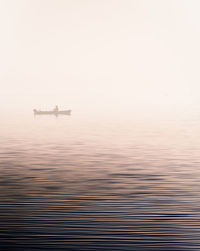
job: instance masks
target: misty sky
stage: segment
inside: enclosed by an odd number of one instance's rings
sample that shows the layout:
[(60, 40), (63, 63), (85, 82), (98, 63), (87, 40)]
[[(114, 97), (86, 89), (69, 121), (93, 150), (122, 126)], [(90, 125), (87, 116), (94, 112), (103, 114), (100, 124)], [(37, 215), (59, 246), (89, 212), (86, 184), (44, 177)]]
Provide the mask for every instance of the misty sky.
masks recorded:
[(96, 111), (103, 110), (113, 111), (119, 109), (142, 110), (150, 107), (154, 109), (191, 109), (200, 106), (200, 75), (199, 71), (200, 61), (200, 1), (196, 0), (63, 0), (0, 0), (0, 29), (1, 33), (0, 46), (0, 101), (1, 109), (44, 108), (50, 108), (57, 104), (64, 108), (70, 108), (77, 110), (88, 109)]

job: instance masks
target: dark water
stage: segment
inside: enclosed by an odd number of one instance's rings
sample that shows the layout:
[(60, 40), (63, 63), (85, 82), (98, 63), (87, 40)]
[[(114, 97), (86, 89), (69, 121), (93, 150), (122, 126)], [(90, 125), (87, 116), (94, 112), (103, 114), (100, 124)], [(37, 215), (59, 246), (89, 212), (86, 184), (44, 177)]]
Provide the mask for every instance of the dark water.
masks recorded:
[(1, 142), (0, 149), (0, 241), (1, 250), (169, 250), (200, 250), (200, 120), (196, 119), (142, 120), (91, 120), (75, 117), (42, 117), (34, 118), (30, 116), (26, 119), (13, 118), (3, 120), (0, 129)]

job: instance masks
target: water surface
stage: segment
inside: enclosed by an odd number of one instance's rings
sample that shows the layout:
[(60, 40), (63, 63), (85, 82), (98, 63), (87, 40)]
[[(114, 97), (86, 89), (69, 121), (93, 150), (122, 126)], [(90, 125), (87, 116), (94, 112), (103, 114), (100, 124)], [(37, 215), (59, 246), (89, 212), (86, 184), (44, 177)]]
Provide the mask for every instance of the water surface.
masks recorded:
[(122, 119), (86, 118), (75, 115), (68, 117), (55, 117), (51, 116), (37, 117), (27, 114), (15, 117), (9, 116), (3, 118), (0, 127), (0, 166), (1, 170), (0, 181), (0, 236), (2, 250), (171, 250), (200, 250), (200, 162), (199, 158), (200, 146), (200, 121), (199, 117), (189, 118), (143, 119)]

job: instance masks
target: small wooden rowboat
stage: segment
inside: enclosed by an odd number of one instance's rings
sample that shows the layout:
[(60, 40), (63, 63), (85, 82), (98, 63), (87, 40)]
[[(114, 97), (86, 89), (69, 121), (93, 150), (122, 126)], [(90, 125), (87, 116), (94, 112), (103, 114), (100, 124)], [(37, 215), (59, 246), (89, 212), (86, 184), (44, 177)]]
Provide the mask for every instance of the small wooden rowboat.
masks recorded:
[(58, 111), (60, 110), (45, 111), (38, 110), (34, 109), (34, 111), (33, 109), (34, 115), (56, 115), (54, 116), (63, 115), (71, 115), (71, 110), (62, 110)]

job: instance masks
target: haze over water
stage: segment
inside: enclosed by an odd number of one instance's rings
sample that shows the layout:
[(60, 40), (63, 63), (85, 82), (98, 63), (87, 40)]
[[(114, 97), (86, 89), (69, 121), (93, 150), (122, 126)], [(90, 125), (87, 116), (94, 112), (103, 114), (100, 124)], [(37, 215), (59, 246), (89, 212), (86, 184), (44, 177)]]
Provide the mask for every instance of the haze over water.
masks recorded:
[[(0, 249), (13, 251), (54, 250), (178, 250), (200, 250), (200, 187), (199, 155), (200, 145), (200, 87), (199, 63), (200, 53), (199, 16), (200, 4), (197, 0), (19, 0), (0, 0), (0, 142)], [(57, 104), (61, 110), (72, 109), (72, 116), (33, 116), (33, 109), (52, 110)]]

